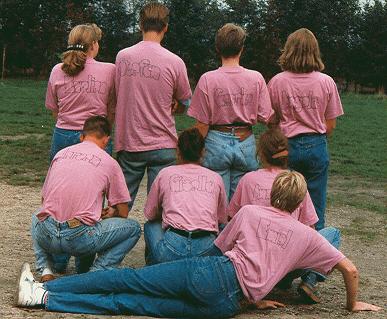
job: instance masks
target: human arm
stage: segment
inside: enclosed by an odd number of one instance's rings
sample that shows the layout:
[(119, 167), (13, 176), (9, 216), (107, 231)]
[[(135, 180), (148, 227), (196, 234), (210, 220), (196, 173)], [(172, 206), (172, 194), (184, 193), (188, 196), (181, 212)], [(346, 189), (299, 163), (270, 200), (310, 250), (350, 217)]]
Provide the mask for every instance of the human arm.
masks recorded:
[(275, 309), (279, 307), (285, 307), (285, 304), (280, 303), (280, 302), (269, 300), (260, 300), (255, 303), (256, 308), (261, 310), (268, 309)]
[(198, 129), (201, 135), (205, 138), (207, 136), (209, 129), (209, 125), (201, 122), (200, 121), (196, 121), (196, 124), (195, 122), (194, 127)]
[(342, 273), (344, 280), (346, 288), (347, 298), (346, 308), (350, 311), (354, 312), (363, 311), (377, 311), (383, 309), (377, 306), (363, 302), (357, 300), (359, 281), (359, 274), (357, 269), (353, 263), (347, 258), (344, 258), (333, 268), (338, 270)]
[(58, 116), (58, 111), (55, 110), (55, 112), (53, 109), (52, 114), (52, 116), (56, 121)]
[(129, 212), (128, 203), (120, 203), (110, 207), (112, 206), (109, 206), (103, 209), (101, 213), (101, 218), (104, 219), (115, 217), (127, 218)]
[(333, 132), (333, 131), (336, 127), (336, 120), (335, 118), (333, 119), (327, 119), (326, 122), (326, 131), (327, 135), (331, 135)]
[(175, 115), (180, 114), (184, 114), (187, 108), (189, 107), (191, 99), (181, 100), (179, 100), (173, 99), (172, 106), (172, 114)]

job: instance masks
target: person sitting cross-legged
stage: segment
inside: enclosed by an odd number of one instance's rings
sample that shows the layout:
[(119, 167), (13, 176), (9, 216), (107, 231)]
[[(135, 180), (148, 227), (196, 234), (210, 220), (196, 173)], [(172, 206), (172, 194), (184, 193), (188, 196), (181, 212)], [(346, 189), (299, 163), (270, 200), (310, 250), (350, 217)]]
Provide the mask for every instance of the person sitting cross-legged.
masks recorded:
[(243, 304), (253, 303), (260, 309), (281, 307), (282, 303), (263, 299), (283, 276), (295, 269), (310, 268), (326, 274), (333, 269), (339, 270), (343, 275), (347, 292), (347, 309), (351, 311), (371, 310), (376, 311), (382, 308), (357, 300), (359, 277), (358, 271), (351, 261), (326, 241), (318, 232), (294, 219), (289, 215), (302, 201), (306, 193), (306, 182), (302, 175), (296, 172), (283, 172), (276, 177), (271, 192), (272, 207), (248, 205), (243, 207), (227, 225), (214, 242), (224, 255), (188, 258), (136, 269), (115, 269), (64, 277), (44, 283), (36, 283), (27, 263), (23, 265), (18, 281), (18, 289), (15, 302), (22, 307), (43, 307), (48, 311), (96, 314), (114, 314), (143, 315), (159, 317), (211, 318), (231, 317), (241, 311)]
[[(51, 268), (51, 255), (64, 253), (74, 256), (80, 257), (80, 267), (85, 271), (106, 269), (117, 267), (139, 238), (142, 230), (138, 222), (127, 218), (130, 198), (123, 174), (117, 162), (104, 151), (110, 137), (111, 128), (107, 118), (100, 116), (93, 116), (85, 121), (81, 138), (81, 143), (66, 148), (58, 152), (51, 163), (42, 191), (42, 206), (32, 218), (32, 235), (36, 258), (36, 269), (43, 274), (45, 280), (53, 279)], [(102, 209), (104, 193), (108, 199), (109, 207)], [(98, 255), (94, 262), (95, 253)]]
[(222, 178), (219, 174), (201, 166), (201, 162), (204, 152), (204, 139), (198, 129), (194, 128), (183, 131), (178, 138), (178, 147), (177, 152), (178, 164), (162, 169), (153, 183), (143, 212), (148, 220), (144, 226), (144, 234), (146, 245), (146, 264), (152, 264), (197, 256), (211, 255), (213, 244), (219, 230), (219, 224), (224, 224), (227, 220), (226, 210), (227, 206), (227, 198)]

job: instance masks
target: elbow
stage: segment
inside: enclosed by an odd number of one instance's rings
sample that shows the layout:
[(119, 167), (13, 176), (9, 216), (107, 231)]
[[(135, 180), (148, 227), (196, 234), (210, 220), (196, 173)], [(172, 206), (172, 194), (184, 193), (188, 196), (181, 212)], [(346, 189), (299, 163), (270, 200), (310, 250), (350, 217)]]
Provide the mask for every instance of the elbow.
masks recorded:
[(359, 273), (358, 270), (354, 264), (352, 264), (347, 267), (346, 272), (348, 276), (354, 279), (357, 279), (359, 277)]

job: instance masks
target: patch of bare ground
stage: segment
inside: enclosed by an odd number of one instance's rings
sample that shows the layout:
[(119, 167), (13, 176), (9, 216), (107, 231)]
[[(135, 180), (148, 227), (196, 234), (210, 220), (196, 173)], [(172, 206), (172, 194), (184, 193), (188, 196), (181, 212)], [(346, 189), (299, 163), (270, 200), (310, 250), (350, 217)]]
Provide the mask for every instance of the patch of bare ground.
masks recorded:
[[(62, 318), (106, 318), (110, 316), (82, 315), (51, 313), (40, 310), (26, 310), (12, 306), (16, 285), (16, 280), (21, 264), (26, 261), (34, 265), (34, 258), (31, 240), (30, 229), (31, 214), (40, 205), (40, 189), (0, 184), (0, 233), (2, 237), (0, 244), (0, 290), (0, 318), (43, 318), (47, 319)], [(342, 230), (342, 250), (357, 266), (361, 274), (360, 299), (386, 307), (387, 286), (386, 282), (387, 274), (386, 263), (387, 259), (386, 240), (386, 226), (382, 215), (349, 207), (337, 207), (333, 206), (327, 212), (327, 225), (336, 226)], [(292, 289), (285, 293), (276, 290), (272, 292), (270, 297), (275, 298), (287, 304), (286, 308), (282, 309), (267, 311), (248, 310), (237, 316), (238, 319), (257, 318), (345, 318), (349, 316), (356, 318), (386, 318), (386, 310), (376, 313), (365, 313), (351, 314), (345, 310), (345, 287), (340, 274), (336, 270), (320, 288), (323, 302), (317, 305), (301, 305), (296, 290), (297, 282), (294, 282)], [(139, 267), (144, 266), (144, 241), (142, 237), (137, 245), (125, 258), (122, 266)], [(142, 210), (146, 196), (146, 191), (143, 184), (137, 198), (135, 206), (130, 215), (143, 225), (144, 221)], [(70, 263), (69, 274), (74, 272), (73, 262)], [(113, 318), (124, 318), (124, 316), (117, 316)]]

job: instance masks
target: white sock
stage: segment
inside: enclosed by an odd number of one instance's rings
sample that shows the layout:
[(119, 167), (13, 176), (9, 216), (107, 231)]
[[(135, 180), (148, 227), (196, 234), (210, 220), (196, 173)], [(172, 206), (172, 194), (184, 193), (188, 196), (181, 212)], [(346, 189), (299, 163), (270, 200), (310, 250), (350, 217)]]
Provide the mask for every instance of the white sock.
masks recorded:
[(53, 273), (51, 269), (48, 267), (46, 267), (43, 269), (42, 276), (47, 275), (53, 275)]

